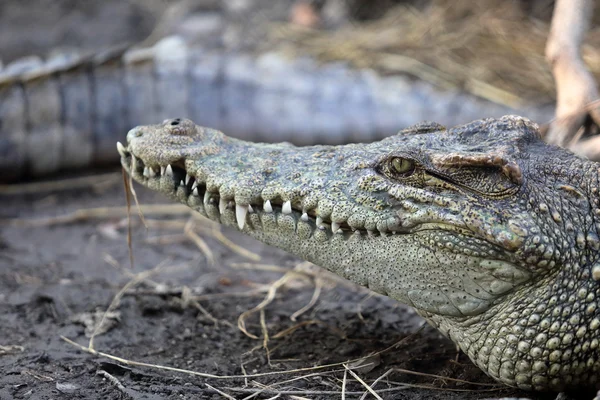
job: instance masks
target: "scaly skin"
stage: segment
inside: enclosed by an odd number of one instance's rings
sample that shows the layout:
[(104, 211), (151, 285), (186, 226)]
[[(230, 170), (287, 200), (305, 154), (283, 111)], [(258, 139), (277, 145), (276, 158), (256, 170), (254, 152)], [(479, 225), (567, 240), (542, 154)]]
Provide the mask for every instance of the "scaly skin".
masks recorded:
[(485, 372), (501, 382), (524, 389), (553, 390), (597, 386), (600, 369), (600, 312), (598, 305), (600, 278), (598, 219), (600, 212), (598, 189), (598, 165), (540, 141), (537, 125), (521, 117), (509, 116), (498, 120), (488, 119), (449, 129), (435, 124), (422, 124), (376, 143), (335, 146), (294, 147), (288, 144), (258, 144), (232, 139), (215, 130), (200, 127), (188, 120), (168, 120), (159, 125), (138, 127), (129, 132), (127, 148), (119, 144), (123, 167), (141, 184), (172, 197), (213, 220), (234, 227), (263, 242), (282, 248), (352, 281), (410, 305), (458, 345)]

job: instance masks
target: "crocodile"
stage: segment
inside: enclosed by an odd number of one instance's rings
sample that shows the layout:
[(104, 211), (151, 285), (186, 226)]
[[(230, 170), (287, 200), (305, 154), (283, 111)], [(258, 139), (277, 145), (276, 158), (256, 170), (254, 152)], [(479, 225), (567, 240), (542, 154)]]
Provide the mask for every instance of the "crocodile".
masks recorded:
[(507, 116), (497, 119), (483, 119), (449, 129), (435, 123), (423, 123), (371, 144), (324, 145), (297, 147), (288, 143), (274, 144), (254, 143), (228, 137), (219, 131), (199, 126), (187, 119), (171, 119), (157, 125), (138, 126), (127, 133), (127, 145), (117, 144), (123, 168), (140, 184), (175, 199), (212, 220), (237, 229), (266, 244), (276, 246), (358, 284), (409, 305), (462, 349), (479, 368), (498, 381), (523, 389), (555, 391), (600, 386), (600, 310), (597, 305), (600, 294), (600, 197), (598, 191), (598, 164), (541, 141), (538, 125), (523, 117)]

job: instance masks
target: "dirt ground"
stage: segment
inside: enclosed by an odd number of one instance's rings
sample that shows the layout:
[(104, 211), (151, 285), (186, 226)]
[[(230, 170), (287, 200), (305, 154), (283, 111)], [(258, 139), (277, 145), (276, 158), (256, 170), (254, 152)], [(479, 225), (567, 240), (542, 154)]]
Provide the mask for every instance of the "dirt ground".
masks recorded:
[[(159, 399), (224, 398), (217, 389), (235, 398), (270, 398), (281, 392), (284, 399), (293, 394), (313, 399), (339, 398), (344, 390), (347, 398), (359, 398), (367, 391), (359, 378), (370, 384), (384, 376), (373, 388), (381, 397), (392, 399), (474, 399), (532, 395), (497, 386), (462, 355), (455, 362), (456, 352), (452, 344), (427, 325), (419, 331), (423, 321), (409, 308), (305, 266), (291, 256), (224, 228), (223, 235), (254, 254), (239, 253), (217, 240), (205, 221), (196, 221), (193, 229), (213, 253), (213, 264), (184, 232), (189, 217), (154, 194), (137, 188), (142, 205), (164, 204), (146, 212), (147, 230), (133, 211), (132, 223), (134, 268), (129, 267), (126, 218), (122, 213), (126, 203), (119, 172), (88, 178), (96, 185), (67, 191), (45, 191), (42, 184), (18, 187), (33, 192), (1, 196), (0, 257), (0, 398), (54, 398)], [(90, 334), (119, 291), (129, 284), (122, 298), (115, 304), (94, 341), (94, 349), (133, 361), (183, 369), (221, 377), (209, 378), (137, 365), (128, 366), (113, 359), (91, 355), (63, 340), (63, 336), (87, 348)], [(262, 302), (279, 285), (263, 311), (248, 313), (246, 321), (247, 336), (238, 327), (238, 317)], [(158, 273), (145, 276), (136, 275), (159, 267)], [(344, 363), (358, 376), (345, 371)], [(319, 370), (312, 367), (335, 364)], [(247, 374), (247, 378), (227, 378)]]

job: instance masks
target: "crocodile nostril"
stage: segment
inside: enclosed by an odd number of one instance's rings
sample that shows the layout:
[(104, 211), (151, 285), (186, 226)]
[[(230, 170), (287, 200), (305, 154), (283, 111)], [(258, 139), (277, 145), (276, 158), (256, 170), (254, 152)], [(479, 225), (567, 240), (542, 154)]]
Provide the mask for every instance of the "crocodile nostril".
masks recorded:
[(127, 141), (129, 142), (134, 138), (142, 136), (143, 134), (140, 128), (138, 127), (136, 127), (132, 129), (127, 133)]
[(181, 118), (177, 118), (177, 119), (172, 120), (170, 124), (172, 126), (176, 126), (180, 124), (181, 120)]

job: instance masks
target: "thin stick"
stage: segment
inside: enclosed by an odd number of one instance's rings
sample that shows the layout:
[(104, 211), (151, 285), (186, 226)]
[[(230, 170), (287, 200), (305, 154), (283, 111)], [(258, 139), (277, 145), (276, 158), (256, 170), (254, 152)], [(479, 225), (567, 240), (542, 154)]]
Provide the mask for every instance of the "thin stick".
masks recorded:
[(383, 400), (369, 385), (365, 382), (353, 371), (349, 369), (347, 364), (342, 365), (347, 369), (349, 373), (371, 393), (377, 400)]
[(272, 336), (273, 339), (279, 339), (284, 337), (294, 332), (302, 327), (313, 325), (317, 325), (324, 326), (330, 330), (343, 339), (348, 339), (344, 332), (332, 326), (330, 326), (324, 322), (319, 320), (309, 320), (307, 321), (303, 321), (299, 323), (285, 329)]
[[(260, 390), (262, 394), (270, 394), (293, 395), (328, 395), (327, 399), (332, 397), (329, 396), (339, 396), (341, 392), (330, 390), (287, 390), (277, 391), (265, 389), (237, 388), (232, 387), (228, 387), (227, 389), (234, 392), (243, 393), (255, 393)], [(380, 392), (385, 393), (390, 393), (408, 389), (412, 388), (412, 386), (408, 385), (405, 387), (399, 387), (393, 388), (381, 389)], [(347, 391), (346, 394), (349, 395), (362, 395), (364, 391)], [(437, 388), (431, 388), (435, 390)]]
[(268, 346), (269, 340), (269, 336), (268, 329), (266, 324), (264, 308), (260, 310), (260, 322), (261, 330), (263, 337), (263, 347), (265, 350), (269, 366), (272, 366), (271, 363), (270, 351)]
[(213, 227), (213, 229), (207, 230), (205, 231), (209, 234), (224, 245), (229, 248), (233, 251), (240, 255), (253, 261), (257, 262), (261, 260), (260, 256), (236, 244), (226, 237), (217, 227)]
[(349, 371), (346, 369), (345, 368), (342, 383), (342, 391), (341, 396), (342, 400), (345, 400), (346, 394), (347, 373)]
[(131, 209), (130, 190), (130, 183), (127, 179), (127, 174), (125, 168), (122, 168), (123, 183), (126, 199), (127, 214), (128, 228), (127, 240), (129, 256), (130, 267), (133, 271), (134, 267), (134, 260), (132, 240), (132, 221), (130, 209)]
[(286, 283), (290, 280), (293, 273), (290, 271), (269, 286), (269, 291), (268, 289), (267, 296), (258, 305), (253, 308), (242, 313), (238, 318), (238, 328), (247, 336), (253, 339), (258, 339), (257, 336), (247, 331), (246, 326), (246, 319), (252, 314), (262, 309), (272, 302), (275, 297), (277, 290)]
[(290, 316), (291, 321), (296, 321), (298, 317), (307, 311), (315, 305), (320, 295), (323, 284), (322, 278), (315, 277), (315, 287), (310, 302)]
[(420, 376), (431, 377), (433, 378), (446, 380), (460, 383), (464, 383), (473, 385), (482, 386), (497, 387), (497, 384), (483, 383), (473, 382), (460, 379), (456, 378), (446, 377), (440, 375), (432, 374), (421, 372), (408, 370), (400, 368), (392, 368), (397, 372), (413, 375)]
[[(107, 353), (95, 350), (95, 349), (81, 345), (62, 335), (59, 336), (62, 340), (80, 350), (93, 355), (102, 357), (119, 362), (125, 365), (143, 367), (180, 373), (207, 378), (223, 380), (255, 378), (261, 377), (281, 375), (293, 374), (330, 368), (342, 365), (345, 363), (334, 363), (310, 367), (293, 369), (281, 371), (274, 371), (254, 374), (238, 375), (232, 375), (226, 376), (209, 374), (205, 373), (178, 368), (147, 363), (130, 360)], [(348, 361), (351, 362), (358, 361), (359, 359)], [(362, 391), (357, 394), (362, 394)]]
[(48, 181), (20, 184), (0, 185), (0, 194), (5, 195), (16, 195), (31, 194), (47, 192), (54, 192), (79, 189), (89, 187), (93, 187), (111, 185), (118, 181), (118, 177), (117, 173), (113, 172), (111, 173), (73, 178), (54, 181)]
[(221, 395), (230, 400), (236, 400), (235, 398), (224, 392), (214, 387), (207, 383), (205, 385), (210, 389), (216, 392)]
[(193, 229), (186, 227), (184, 230), (184, 234), (197, 246), (206, 257), (208, 262), (211, 266), (215, 266), (215, 260), (213, 252), (207, 244)]
[[(380, 381), (386, 377), (392, 372), (395, 370), (393, 368), (388, 370), (374, 381), (370, 386), (373, 389)], [(362, 396), (361, 396), (360, 400), (364, 400), (369, 392), (367, 391), (366, 390)]]
[[(131, 162), (131, 169), (132, 173), (130, 174), (129, 175), (129, 183), (128, 187), (133, 197), (137, 207), (138, 213), (142, 222), (144, 226), (148, 229), (145, 219), (138, 200), (137, 194), (134, 188), (133, 181), (133, 172), (135, 169), (134, 167), (135, 157), (132, 157)], [(124, 167), (123, 169), (124, 173), (125, 173)]]
[(275, 265), (264, 264), (244, 263), (232, 263), (229, 264), (232, 268), (239, 269), (256, 270), (273, 272), (277, 272), (286, 273), (291, 269)]
[[(99, 207), (97, 208), (80, 209), (64, 215), (53, 217), (47, 217), (31, 219), (24, 219), (20, 218), (0, 220), (0, 225), (9, 225), (23, 227), (37, 227), (67, 224), (84, 221), (91, 219), (113, 218), (120, 217), (127, 217), (128, 213), (127, 207)], [(170, 204), (166, 205), (146, 205), (140, 207), (142, 212), (146, 215), (182, 215), (189, 214), (191, 210), (187, 206), (176, 204)]]
[(104, 377), (110, 381), (113, 385), (117, 387), (118, 390), (127, 395), (128, 395), (126, 388), (122, 384), (118, 379), (106, 371), (102, 370), (99, 370), (95, 373)]

